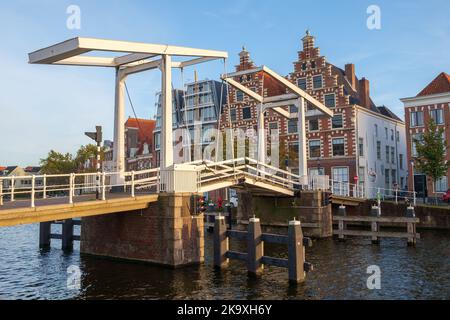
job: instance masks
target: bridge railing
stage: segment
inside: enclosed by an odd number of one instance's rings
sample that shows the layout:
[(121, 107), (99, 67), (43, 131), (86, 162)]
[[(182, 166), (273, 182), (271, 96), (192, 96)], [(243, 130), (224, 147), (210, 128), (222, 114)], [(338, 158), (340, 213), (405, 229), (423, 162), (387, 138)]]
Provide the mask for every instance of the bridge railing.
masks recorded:
[(101, 200), (106, 200), (106, 193), (113, 189), (122, 190), (129, 193), (134, 197), (136, 191), (145, 190), (153, 190), (158, 191), (159, 172), (159, 168), (121, 173), (117, 172), (72, 173), (70, 174), (36, 175), (20, 176), (0, 177), (0, 206), (7, 202), (14, 202), (18, 200), (30, 201), (30, 206), (35, 208), (37, 199), (41, 199), (56, 198), (64, 196), (67, 198), (69, 203), (73, 203), (75, 197), (92, 193), (98, 192)]

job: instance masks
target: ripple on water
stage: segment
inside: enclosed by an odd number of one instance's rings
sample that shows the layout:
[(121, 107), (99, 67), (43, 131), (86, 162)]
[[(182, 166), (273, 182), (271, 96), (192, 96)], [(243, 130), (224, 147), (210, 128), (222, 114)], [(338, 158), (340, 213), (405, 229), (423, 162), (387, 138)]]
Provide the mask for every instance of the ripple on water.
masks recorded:
[[(343, 243), (328, 239), (315, 240), (313, 247), (306, 249), (307, 260), (314, 264), (314, 272), (308, 274), (305, 283), (295, 286), (288, 285), (286, 269), (266, 267), (262, 276), (257, 280), (246, 277), (245, 263), (234, 261), (220, 273), (212, 268), (212, 235), (206, 233), (205, 249), (206, 257), (204, 265), (173, 270), (153, 266), (100, 259), (79, 254), (79, 247), (70, 255), (65, 254), (59, 249), (61, 241), (53, 241), (51, 250), (38, 250), (38, 224), (0, 229), (0, 299), (198, 299), (384, 299), (450, 299), (450, 233), (439, 231), (421, 231), (422, 237), (415, 248), (407, 247), (404, 240), (394, 239), (383, 239), (380, 246), (373, 246), (367, 239), (350, 239)], [(366, 285), (367, 275), (366, 270), (369, 265), (378, 265), (381, 270), (381, 290), (368, 290)], [(67, 288), (67, 268), (71, 265), (79, 266), (81, 271), (81, 286), (80, 290)], [(266, 255), (287, 257), (286, 247), (277, 245), (265, 244)], [(232, 240), (231, 247), (236, 250), (246, 251), (244, 244)]]

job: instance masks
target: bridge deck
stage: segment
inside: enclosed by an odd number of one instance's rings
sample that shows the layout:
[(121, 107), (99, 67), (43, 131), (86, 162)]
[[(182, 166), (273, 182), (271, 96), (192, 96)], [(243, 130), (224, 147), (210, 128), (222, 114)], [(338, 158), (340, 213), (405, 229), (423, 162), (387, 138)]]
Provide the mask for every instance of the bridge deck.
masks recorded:
[(109, 194), (107, 200), (96, 200), (94, 195), (85, 195), (72, 198), (75, 202), (72, 204), (68, 203), (68, 198), (66, 197), (43, 199), (36, 200), (36, 207), (30, 208), (30, 200), (19, 200), (12, 202), (6, 202), (0, 209), (0, 227), (51, 221), (90, 216), (144, 209), (148, 207), (150, 203), (157, 201), (158, 194), (137, 195), (133, 198), (128, 193), (116, 193)]

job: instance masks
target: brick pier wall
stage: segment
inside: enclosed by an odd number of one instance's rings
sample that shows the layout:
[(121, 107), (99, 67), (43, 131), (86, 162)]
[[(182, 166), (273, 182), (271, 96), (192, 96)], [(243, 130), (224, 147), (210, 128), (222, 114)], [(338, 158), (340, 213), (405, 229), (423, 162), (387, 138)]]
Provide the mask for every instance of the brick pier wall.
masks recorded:
[(311, 192), (307, 191), (302, 191), (299, 197), (273, 197), (253, 196), (250, 192), (238, 191), (238, 206), (236, 216), (237, 223), (243, 227), (248, 223), (248, 219), (254, 215), (260, 218), (262, 227), (269, 232), (274, 232), (279, 228), (287, 228), (288, 222), (294, 218), (301, 221), (304, 235), (309, 237), (322, 238), (332, 236), (332, 212), (330, 204), (325, 205), (323, 200), (326, 195), (318, 191)]
[(82, 253), (106, 257), (148, 262), (173, 267), (177, 267), (185, 265), (199, 263), (204, 261), (204, 242), (203, 215), (197, 216), (191, 216), (190, 200), (191, 194), (161, 194), (157, 202), (150, 204), (149, 209), (84, 218), (82, 220), (82, 228), (80, 249)]

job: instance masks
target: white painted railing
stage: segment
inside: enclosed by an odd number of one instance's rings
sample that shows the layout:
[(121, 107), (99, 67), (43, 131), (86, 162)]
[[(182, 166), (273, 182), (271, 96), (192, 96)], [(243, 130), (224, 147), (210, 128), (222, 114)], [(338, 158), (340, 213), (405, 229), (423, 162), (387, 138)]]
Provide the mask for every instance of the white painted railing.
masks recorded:
[(239, 178), (246, 177), (265, 182), (293, 191), (301, 189), (329, 191), (338, 196), (366, 199), (368, 195), (372, 195), (370, 198), (379, 200), (407, 201), (416, 205), (416, 193), (396, 189), (366, 188), (362, 185), (329, 179), (326, 175), (301, 176), (257, 161), (248, 157), (235, 159), (216, 162), (205, 160), (178, 165), (171, 169), (161, 171), (157, 168), (121, 173), (117, 172), (87, 173), (0, 177), (0, 207), (5, 201), (14, 202), (18, 198), (25, 198), (30, 201), (31, 208), (36, 205), (36, 199), (44, 199), (61, 195), (68, 197), (68, 202), (73, 203), (75, 197), (88, 193), (98, 192), (100, 199), (105, 200), (107, 192), (114, 188), (129, 193), (133, 198), (137, 191), (158, 192), (197, 192), (206, 184), (219, 184), (226, 180), (231, 180), (237, 183)]
[(118, 172), (84, 173), (58, 174), (52, 175), (47, 174), (43, 175), (0, 177), (0, 205), (2, 205), (7, 201), (12, 202), (23, 199), (29, 201), (31, 207), (36, 207), (36, 199), (45, 199), (59, 197), (63, 196), (67, 198), (69, 203), (73, 203), (75, 197), (95, 192), (98, 192), (100, 200), (106, 200), (106, 193), (114, 188), (124, 192), (129, 192), (133, 198), (136, 191), (156, 189), (159, 180), (158, 176), (159, 168), (145, 170), (126, 172), (122, 174)]

